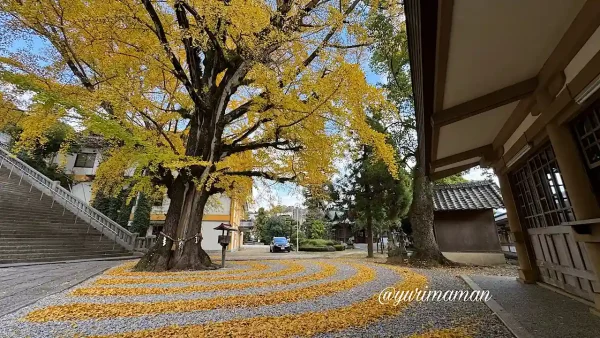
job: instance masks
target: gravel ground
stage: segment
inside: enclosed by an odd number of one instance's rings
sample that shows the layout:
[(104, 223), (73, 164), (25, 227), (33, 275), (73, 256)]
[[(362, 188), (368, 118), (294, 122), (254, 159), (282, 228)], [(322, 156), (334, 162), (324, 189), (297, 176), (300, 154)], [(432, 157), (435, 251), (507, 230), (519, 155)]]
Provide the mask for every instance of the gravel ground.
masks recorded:
[[(462, 325), (475, 325), (478, 330), (474, 337), (481, 338), (511, 338), (515, 337), (510, 332), (484, 303), (474, 302), (419, 302), (411, 305), (398, 316), (377, 322), (364, 328), (353, 328), (334, 334), (322, 334), (314, 337), (322, 338), (343, 337), (404, 337), (416, 333), (421, 333), (429, 330), (455, 327)], [(429, 281), (429, 290), (471, 290), (468, 286), (452, 272), (442, 269), (427, 270), (423, 269), (413, 269), (417, 272), (427, 277)]]
[[(244, 308), (224, 309), (134, 317), (119, 318), (104, 320), (87, 320), (77, 321), (75, 326), (72, 322), (58, 322), (36, 323), (18, 321), (33, 308), (27, 308), (5, 317), (0, 323), (0, 337), (45, 337), (59, 335), (63, 337), (70, 337), (76, 334), (91, 335), (107, 334), (144, 329), (157, 328), (170, 325), (200, 324), (209, 322), (251, 317), (302, 313), (311, 311), (332, 309), (344, 306), (370, 298), (375, 293), (398, 280), (398, 276), (394, 272), (380, 266), (372, 265), (377, 273), (377, 279), (350, 290), (337, 293), (325, 297), (292, 303), (287, 303), (255, 308)], [(339, 279), (349, 279), (354, 273), (354, 269), (343, 269), (338, 272)], [(54, 304), (46, 299), (35, 305), (36, 308)]]
[[(72, 337), (76, 335), (94, 335), (115, 333), (177, 325), (199, 324), (260, 316), (276, 316), (334, 309), (350, 305), (368, 299), (385, 288), (398, 282), (400, 277), (393, 271), (382, 265), (362, 262), (374, 268), (377, 275), (376, 279), (351, 289), (308, 300), (251, 308), (235, 308), (117, 318), (99, 320), (57, 321), (38, 323), (23, 321), (23, 317), (32, 310), (52, 305), (80, 302), (106, 303), (121, 302), (146, 302), (187, 299), (198, 299), (222, 296), (239, 296), (277, 291), (292, 290), (313, 285), (348, 279), (356, 274), (356, 270), (345, 261), (328, 259), (323, 262), (336, 265), (339, 269), (335, 276), (315, 281), (287, 285), (220, 291), (165, 295), (95, 297), (78, 297), (68, 296), (72, 289), (47, 298), (0, 319), (0, 337)], [(443, 302), (421, 302), (410, 306), (397, 316), (374, 323), (363, 328), (353, 328), (334, 334), (322, 334), (317, 337), (400, 337), (432, 329), (455, 327), (462, 324), (476, 324), (483, 330), (476, 337), (504, 338), (513, 337), (509, 332), (483, 303)], [(441, 269), (429, 270), (415, 269), (415, 271), (428, 277), (430, 289), (441, 290), (469, 290), (467, 286), (452, 273)], [(307, 269), (301, 273), (277, 278), (296, 278), (314, 273), (320, 270), (315, 260), (300, 261)], [(276, 262), (264, 262), (271, 265), (270, 271), (284, 268), (284, 264)], [(177, 285), (205, 284), (218, 282), (196, 282), (194, 283), (177, 283)], [(81, 286), (91, 286), (93, 279)], [(250, 276), (242, 282), (252, 280)], [(171, 285), (162, 283), (155, 286)], [(144, 284), (151, 287), (155, 284)]]
[[(271, 291), (279, 291), (292, 290), (325, 283), (343, 280), (355, 273), (355, 268), (338, 262), (328, 262), (328, 264), (334, 264), (338, 269), (339, 273), (331, 277), (318, 280), (293, 284), (251, 288), (234, 290), (212, 291), (187, 293), (173, 294), (167, 296), (163, 295), (118, 296), (71, 296), (65, 297), (64, 294), (50, 297), (35, 305), (35, 309), (47, 306), (51, 304), (54, 305), (74, 303), (100, 303), (104, 304), (126, 302), (152, 302), (170, 300), (180, 300), (203, 299), (224, 296), (236, 296), (267, 293)], [(320, 271), (319, 267), (313, 264), (305, 264), (306, 269), (303, 273), (290, 275), (283, 277), (274, 278), (270, 280), (298, 278), (316, 273)], [(212, 284), (215, 283), (196, 282), (194, 283), (177, 283), (177, 285)], [(165, 286), (170, 284), (158, 284), (154, 286)], [(90, 286), (94, 281), (85, 282)], [(243, 282), (253, 281), (257, 281), (248, 279)], [(152, 286), (152, 284), (139, 284)], [(26, 310), (30, 312), (33, 307)], [(230, 280), (229, 283), (235, 283)]]

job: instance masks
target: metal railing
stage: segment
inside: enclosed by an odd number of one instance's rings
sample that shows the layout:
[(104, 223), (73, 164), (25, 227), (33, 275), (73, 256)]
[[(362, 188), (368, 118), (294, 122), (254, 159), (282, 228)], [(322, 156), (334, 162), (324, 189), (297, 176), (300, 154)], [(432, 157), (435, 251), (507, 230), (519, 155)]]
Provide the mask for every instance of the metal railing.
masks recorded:
[(97, 210), (64, 188), (60, 186), (58, 181), (53, 181), (25, 163), (3, 148), (0, 148), (0, 168), (4, 167), (11, 171), (9, 176), (16, 175), (20, 176), (20, 182), (24, 179), (41, 191), (40, 200), (45, 195), (52, 197), (53, 200), (52, 205), (56, 202), (72, 212), (76, 215), (75, 222), (80, 219), (87, 223), (91, 226), (101, 232), (100, 240), (108, 233), (115, 243), (120, 245), (130, 251), (135, 250), (136, 244), (137, 233), (132, 233)]
[(157, 236), (151, 235), (153, 236), (141, 237), (137, 237), (135, 241), (134, 251), (146, 252), (155, 244)]

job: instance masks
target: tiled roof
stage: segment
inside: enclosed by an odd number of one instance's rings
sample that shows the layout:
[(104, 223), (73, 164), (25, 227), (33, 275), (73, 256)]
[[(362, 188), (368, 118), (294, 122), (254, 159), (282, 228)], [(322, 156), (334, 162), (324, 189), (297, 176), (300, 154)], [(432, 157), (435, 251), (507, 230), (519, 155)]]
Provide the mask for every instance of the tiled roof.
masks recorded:
[(498, 208), (504, 207), (499, 187), (493, 181), (473, 181), (473, 182), (450, 184), (444, 184), (434, 185), (433, 193), (434, 207), (435, 211), (462, 210), (476, 210)]

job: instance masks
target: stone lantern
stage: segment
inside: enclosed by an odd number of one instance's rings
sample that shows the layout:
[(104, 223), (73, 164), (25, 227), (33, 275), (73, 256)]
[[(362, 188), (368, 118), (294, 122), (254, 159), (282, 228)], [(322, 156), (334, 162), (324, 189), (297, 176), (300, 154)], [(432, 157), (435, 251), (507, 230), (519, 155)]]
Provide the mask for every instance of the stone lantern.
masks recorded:
[(221, 230), (222, 234), (218, 236), (218, 242), (222, 247), (222, 258), (221, 267), (225, 267), (225, 262), (226, 248), (230, 243), (230, 237), (231, 239), (230, 232), (233, 231), (238, 231), (230, 225), (231, 224), (221, 223), (221, 224), (213, 229), (217, 230)]

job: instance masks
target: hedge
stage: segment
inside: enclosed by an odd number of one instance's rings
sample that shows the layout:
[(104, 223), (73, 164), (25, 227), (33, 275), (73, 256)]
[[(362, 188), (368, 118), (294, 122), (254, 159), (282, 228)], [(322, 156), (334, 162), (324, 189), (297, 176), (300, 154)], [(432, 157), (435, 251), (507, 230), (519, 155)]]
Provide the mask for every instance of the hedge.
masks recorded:
[(337, 251), (342, 251), (346, 249), (346, 247), (344, 245), (340, 244), (336, 245), (334, 245), (334, 247), (336, 250)]
[(304, 245), (300, 245), (299, 250), (299, 251), (316, 252), (322, 252), (337, 251), (335, 250), (337, 249), (332, 246), (322, 246)]
[(300, 246), (309, 246), (318, 247), (333, 246), (339, 243), (337, 243), (331, 240), (319, 239), (301, 239), (300, 244)]

